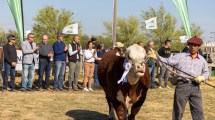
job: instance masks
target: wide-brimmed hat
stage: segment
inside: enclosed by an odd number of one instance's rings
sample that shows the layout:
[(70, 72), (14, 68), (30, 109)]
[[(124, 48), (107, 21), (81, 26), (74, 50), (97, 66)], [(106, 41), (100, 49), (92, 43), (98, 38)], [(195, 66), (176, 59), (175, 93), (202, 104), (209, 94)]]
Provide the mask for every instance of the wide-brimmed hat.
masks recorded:
[(120, 47), (118, 48), (124, 47), (124, 44), (120, 42), (116, 42), (114, 46), (115, 47)]
[(195, 37), (190, 38), (187, 42), (187, 44), (195, 44), (199, 45), (203, 44), (203, 43), (202, 39), (199, 38), (195, 36)]

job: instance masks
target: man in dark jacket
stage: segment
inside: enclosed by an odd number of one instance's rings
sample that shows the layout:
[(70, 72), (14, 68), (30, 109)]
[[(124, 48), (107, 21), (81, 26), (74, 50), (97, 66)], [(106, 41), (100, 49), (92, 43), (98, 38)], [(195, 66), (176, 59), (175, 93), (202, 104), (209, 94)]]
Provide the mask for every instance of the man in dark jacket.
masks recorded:
[[(159, 88), (162, 89), (162, 79), (164, 76), (164, 85), (167, 89), (168, 88), (168, 84), (169, 72), (165, 66), (164, 68), (163, 64), (160, 68), (159, 81)], [(165, 42), (165, 46), (160, 48), (158, 52), (159, 55), (164, 58), (169, 58), (171, 53), (171, 47), (170, 49), (171, 45), (171, 41), (167, 39)]]
[(5, 68), (3, 80), (3, 91), (6, 91), (7, 90), (8, 82), (8, 76), (10, 72), (10, 85), (11, 91), (14, 91), (15, 89), (15, 84), (14, 86), (15, 80), (15, 69), (17, 62), (17, 54), (15, 46), (14, 47), (15, 41), (15, 37), (14, 35), (10, 35), (6, 38), (8, 39), (8, 43), (3, 46), (4, 56), (4, 64)]
[(40, 91), (42, 90), (42, 86), (43, 78), (44, 70), (45, 72), (45, 89), (47, 89), (48, 91), (49, 87), (50, 72), (51, 68), (51, 61), (53, 61), (53, 49), (51, 45), (48, 41), (48, 37), (47, 35), (43, 35), (42, 38), (42, 40), (40, 44), (39, 45), (39, 71), (38, 86)]

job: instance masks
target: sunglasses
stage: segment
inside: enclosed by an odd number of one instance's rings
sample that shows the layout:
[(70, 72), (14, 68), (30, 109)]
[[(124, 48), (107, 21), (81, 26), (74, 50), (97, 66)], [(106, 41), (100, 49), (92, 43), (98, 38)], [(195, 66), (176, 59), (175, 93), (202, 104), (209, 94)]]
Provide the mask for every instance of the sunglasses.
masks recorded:
[(31, 38), (36, 38), (34, 37), (28, 37)]
[(16, 40), (14, 39), (16, 38), (12, 39), (10, 40)]

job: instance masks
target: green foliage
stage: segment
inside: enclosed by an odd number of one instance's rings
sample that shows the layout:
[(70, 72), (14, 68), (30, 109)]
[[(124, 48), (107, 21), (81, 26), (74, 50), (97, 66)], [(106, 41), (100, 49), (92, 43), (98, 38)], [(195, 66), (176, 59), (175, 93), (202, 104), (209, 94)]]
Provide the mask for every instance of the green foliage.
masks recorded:
[[(153, 9), (155, 8), (150, 7), (148, 11), (142, 11), (141, 15), (142, 23), (142, 29), (146, 35), (149, 40), (154, 40), (156, 46), (154, 47), (158, 48), (162, 46), (163, 46), (164, 42), (167, 38), (171, 40), (179, 40), (179, 36), (180, 36), (179, 32), (176, 28), (176, 24), (177, 22), (176, 18), (171, 15), (171, 14), (166, 12), (162, 4), (161, 4), (158, 9), (158, 10)], [(157, 23), (158, 29), (154, 30), (146, 30), (145, 25), (145, 20), (152, 18), (153, 17), (157, 17)]]
[[(201, 37), (203, 33), (203, 32), (200, 26), (199, 26), (194, 23), (192, 24), (191, 25), (191, 35), (194, 36)], [(180, 31), (180, 35), (186, 35), (186, 33), (183, 25), (179, 28), (181, 28)]]
[[(116, 40), (123, 43), (127, 46), (131, 45), (132, 44), (137, 43), (137, 42), (145, 39), (145, 37), (142, 33), (141, 35), (140, 27), (140, 23), (138, 19), (139, 18), (133, 17), (135, 16), (131, 16), (127, 18), (118, 18), (117, 21), (117, 31), (116, 29), (117, 36)], [(104, 26), (106, 30), (107, 31), (103, 34), (107, 36), (107, 38), (111, 40), (112, 32), (112, 23), (110, 22), (104, 22)]]
[[(60, 10), (56, 9), (52, 6), (46, 6), (38, 11), (38, 13), (34, 19), (35, 23), (33, 26), (33, 31), (35, 34), (37, 44), (39, 41), (40, 43), (41, 38), (43, 34), (47, 34), (49, 37), (50, 43), (54, 43), (56, 39), (56, 34), (62, 32), (63, 28), (67, 25), (69, 25), (73, 23), (72, 20), (73, 13), (67, 10), (63, 9)], [(65, 43), (70, 43), (72, 40), (72, 35), (65, 35)], [(79, 33), (81, 33), (81, 26), (79, 23)]]
[[(9, 29), (11, 30), (6, 31), (8, 32), (1, 31), (0, 34), (0, 46), (2, 46), (8, 42), (7, 37), (9, 35), (14, 35), (16, 39), (15, 47), (16, 45), (16, 47), (20, 47), (19, 35), (17, 31), (13, 30)], [(3, 29), (4, 28), (0, 29), (3, 30)]]

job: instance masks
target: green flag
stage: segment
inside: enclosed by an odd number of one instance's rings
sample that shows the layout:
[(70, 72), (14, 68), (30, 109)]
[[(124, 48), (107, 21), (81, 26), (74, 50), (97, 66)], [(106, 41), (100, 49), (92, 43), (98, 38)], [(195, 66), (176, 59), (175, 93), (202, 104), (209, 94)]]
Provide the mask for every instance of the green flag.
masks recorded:
[(22, 6), (21, 4), (22, 0), (7, 0), (9, 5), (14, 18), (17, 30), (19, 34), (20, 40), (21, 43), (23, 40), (23, 31), (24, 33), (23, 29), (23, 25), (22, 12)]
[(189, 19), (187, 5), (187, 1), (185, 0), (173, 0), (174, 3), (177, 9), (177, 11), (178, 11), (184, 26), (186, 33), (188, 38), (191, 38), (191, 33)]

